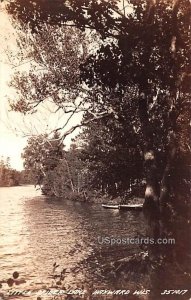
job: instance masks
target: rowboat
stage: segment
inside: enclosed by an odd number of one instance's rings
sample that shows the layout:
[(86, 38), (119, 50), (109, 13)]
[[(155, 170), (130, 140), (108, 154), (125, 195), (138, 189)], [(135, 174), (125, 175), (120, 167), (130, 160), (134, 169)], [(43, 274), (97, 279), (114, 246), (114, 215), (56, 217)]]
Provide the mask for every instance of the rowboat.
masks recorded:
[(108, 209), (119, 209), (119, 205), (117, 204), (118, 205), (106, 204), (102, 204), (102, 207)]
[(143, 204), (121, 204), (120, 206), (119, 204), (119, 209), (134, 210), (141, 210), (143, 208)]
[(102, 207), (108, 209), (112, 209), (127, 210), (141, 210), (143, 208), (143, 204), (118, 204), (114, 205), (110, 204), (102, 204)]

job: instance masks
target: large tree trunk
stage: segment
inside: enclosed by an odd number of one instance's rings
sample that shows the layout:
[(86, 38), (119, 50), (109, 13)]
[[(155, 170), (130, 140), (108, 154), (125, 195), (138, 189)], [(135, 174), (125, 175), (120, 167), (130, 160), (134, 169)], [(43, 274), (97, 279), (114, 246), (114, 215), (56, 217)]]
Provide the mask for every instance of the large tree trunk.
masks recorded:
[(144, 148), (143, 150), (144, 154), (144, 166), (146, 181), (145, 197), (145, 201), (144, 208), (150, 210), (152, 210), (154, 214), (154, 218), (158, 216), (155, 215), (159, 213), (158, 208), (159, 210), (159, 183), (157, 165), (157, 154), (155, 148), (154, 150), (153, 133), (152, 127), (149, 121), (148, 110), (148, 106), (147, 99), (145, 94), (142, 95), (139, 101), (139, 114), (142, 128)]
[[(155, 240), (160, 237), (160, 218), (159, 199), (160, 195), (159, 176), (159, 172), (157, 164), (157, 152), (154, 148), (153, 134), (153, 130), (151, 125), (149, 121), (148, 108), (148, 100), (145, 92), (143, 95), (140, 95), (139, 106), (139, 113), (142, 129), (143, 138), (144, 168), (146, 182), (145, 195), (144, 210), (144, 214), (146, 218), (147, 224), (147, 236)], [(154, 261), (158, 253), (158, 249), (153, 245), (149, 245), (149, 255), (150, 259)]]
[[(158, 159), (158, 154), (154, 146), (152, 127), (149, 122), (148, 110), (146, 97), (142, 97), (139, 103), (139, 112), (142, 128), (144, 143), (144, 165), (146, 181), (144, 212), (148, 222), (148, 226), (147, 235), (155, 239), (162, 238), (174, 238), (176, 244), (155, 244), (148, 247), (150, 261), (152, 266), (150, 272), (150, 276), (153, 293), (152, 295), (153, 299), (159, 297), (161, 291), (165, 289), (188, 289), (191, 283), (190, 270), (191, 261), (190, 258), (191, 248), (189, 236), (190, 236), (190, 225), (189, 221), (190, 217), (190, 177), (189, 166), (190, 162), (188, 154), (181, 150), (181, 143), (180, 139), (181, 135), (177, 126), (177, 118), (173, 120), (168, 132), (168, 145), (166, 145), (166, 152), (162, 167), (157, 165)], [(189, 131), (184, 128), (181, 129), (185, 139)], [(187, 294), (181, 298), (188, 299), (188, 294)], [(167, 298), (173, 299), (174, 295)]]

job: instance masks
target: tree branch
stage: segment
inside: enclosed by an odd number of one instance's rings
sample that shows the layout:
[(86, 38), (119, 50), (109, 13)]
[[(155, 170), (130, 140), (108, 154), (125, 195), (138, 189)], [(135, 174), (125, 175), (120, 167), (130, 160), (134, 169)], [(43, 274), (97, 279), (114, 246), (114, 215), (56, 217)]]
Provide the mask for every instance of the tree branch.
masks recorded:
[[(80, 128), (86, 126), (92, 122), (96, 120), (98, 120), (105, 117), (109, 116), (109, 113), (108, 112), (104, 112), (99, 115), (97, 117), (96, 115), (92, 118), (85, 121), (82, 121), (81, 123), (71, 127), (71, 128), (62, 135), (61, 142), (69, 135), (73, 133), (77, 128)], [(61, 130), (63, 129), (65, 125), (64, 126), (56, 129), (56, 132)]]

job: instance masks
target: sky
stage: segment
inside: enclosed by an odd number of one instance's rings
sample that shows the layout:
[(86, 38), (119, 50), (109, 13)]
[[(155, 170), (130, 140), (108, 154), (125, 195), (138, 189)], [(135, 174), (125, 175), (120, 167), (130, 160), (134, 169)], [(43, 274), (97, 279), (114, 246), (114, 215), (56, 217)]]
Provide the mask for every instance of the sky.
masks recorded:
[[(11, 120), (13, 116), (10, 116), (8, 110), (8, 102), (7, 97), (9, 93), (10, 95), (10, 90), (7, 83), (10, 79), (12, 72), (11, 66), (7, 63), (7, 59), (5, 54), (7, 47), (11, 46), (11, 48), (15, 44), (14, 40), (13, 33), (8, 17), (1, 10), (0, 15), (0, 46), (1, 44), (0, 51), (0, 156), (6, 157), (10, 157), (12, 167), (19, 170), (23, 168), (22, 160), (20, 158), (22, 150), (26, 143), (26, 139), (18, 136), (12, 129), (10, 125)], [(16, 117), (15, 115), (14, 121)]]
[[(67, 120), (65, 115), (60, 110), (56, 115), (51, 112), (54, 108), (47, 104), (41, 106), (37, 114), (27, 116), (23, 116), (22, 114), (10, 111), (9, 104), (9, 98), (14, 99), (15, 95), (15, 91), (9, 87), (8, 83), (11, 81), (11, 77), (18, 68), (16, 68), (11, 65), (7, 55), (11, 50), (15, 55), (17, 52), (16, 39), (17, 35), (11, 24), (9, 16), (2, 10), (0, 10), (0, 62), (0, 156), (6, 157), (10, 157), (10, 161), (12, 168), (19, 170), (23, 170), (23, 162), (21, 158), (21, 154), (24, 148), (27, 144), (27, 139), (33, 134), (47, 133), (64, 124)], [(66, 131), (74, 125), (79, 124), (82, 116), (77, 115), (68, 125), (65, 129)], [(76, 135), (77, 131), (65, 139), (65, 144), (68, 148), (72, 138)], [(28, 69), (27, 64), (21, 67)]]

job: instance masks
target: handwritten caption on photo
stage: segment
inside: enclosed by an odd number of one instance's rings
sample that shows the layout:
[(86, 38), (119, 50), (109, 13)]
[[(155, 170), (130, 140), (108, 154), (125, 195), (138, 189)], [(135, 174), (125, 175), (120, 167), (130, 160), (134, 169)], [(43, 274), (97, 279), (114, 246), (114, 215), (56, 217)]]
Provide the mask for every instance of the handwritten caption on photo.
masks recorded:
[[(88, 292), (86, 290), (78, 289), (73, 290), (55, 289), (50, 289), (44, 290), (42, 289), (37, 291), (31, 290), (9, 290), (8, 293), (9, 296), (35, 296), (54, 296), (54, 297), (58, 296), (71, 295), (82, 296)], [(92, 296), (105, 295), (116, 295), (120, 296), (127, 295), (140, 295), (138, 296), (144, 295), (148, 295), (152, 292), (149, 289), (137, 290), (132, 291), (123, 289), (124, 290), (117, 290), (101, 289), (97, 289), (91, 292)], [(161, 291), (161, 295), (167, 295), (165, 296), (172, 295), (184, 295), (189, 291), (187, 290), (176, 290), (174, 289), (170, 290), (165, 289)], [(57, 298), (52, 298), (55, 299)]]

